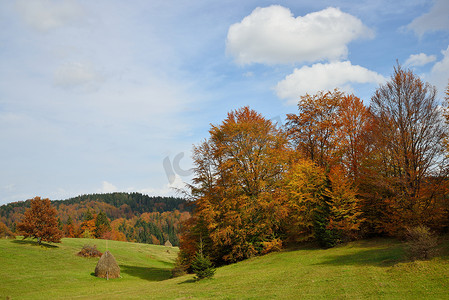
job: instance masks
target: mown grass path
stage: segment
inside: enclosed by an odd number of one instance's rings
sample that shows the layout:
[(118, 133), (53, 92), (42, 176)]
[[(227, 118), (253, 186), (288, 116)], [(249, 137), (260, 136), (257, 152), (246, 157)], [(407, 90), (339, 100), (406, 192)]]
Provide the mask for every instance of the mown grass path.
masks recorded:
[(8, 296), (12, 299), (196, 299), (200, 298), (217, 299), (449, 299), (449, 254), (446, 249), (449, 244), (445, 241), (439, 256), (429, 261), (409, 262), (405, 260), (402, 246), (399, 242), (391, 240), (378, 240), (360, 241), (326, 250), (305, 247), (271, 254), (220, 268), (213, 279), (194, 283), (192, 274), (170, 280), (170, 272), (177, 254), (177, 248), (131, 243), (108, 241), (108, 248), (115, 257), (121, 269), (122, 278), (107, 281), (92, 276), (98, 258), (82, 258), (75, 255), (85, 244), (96, 244), (100, 251), (106, 251), (106, 240), (70, 239), (63, 239), (63, 243), (52, 247), (41, 247), (32, 242), (19, 240), (0, 240), (0, 299), (4, 299)]

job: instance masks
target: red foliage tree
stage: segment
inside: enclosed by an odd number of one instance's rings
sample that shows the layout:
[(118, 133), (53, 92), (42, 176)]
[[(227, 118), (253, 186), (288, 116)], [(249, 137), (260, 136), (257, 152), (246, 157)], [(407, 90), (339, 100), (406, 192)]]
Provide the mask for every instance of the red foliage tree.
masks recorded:
[(31, 200), (31, 207), (25, 211), (25, 213), (21, 221), (17, 226), (19, 232), (24, 235), (24, 238), (32, 238), (36, 239), (40, 245), (44, 241), (49, 242), (60, 243), (63, 232), (58, 227), (57, 213), (55, 208), (52, 207), (49, 198), (43, 199), (36, 197)]

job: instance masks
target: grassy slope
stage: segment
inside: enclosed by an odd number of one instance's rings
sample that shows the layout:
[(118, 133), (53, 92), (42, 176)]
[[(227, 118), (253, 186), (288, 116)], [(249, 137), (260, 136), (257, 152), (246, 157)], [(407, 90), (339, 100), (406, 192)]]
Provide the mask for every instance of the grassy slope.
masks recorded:
[(11, 299), (87, 298), (104, 299), (118, 298), (179, 299), (193, 298), (236, 299), (248, 298), (257, 299), (288, 298), (292, 299), (323, 298), (344, 299), (349, 298), (356, 299), (365, 298), (376, 299), (383, 298), (418, 299), (427, 298), (438, 299), (449, 298), (449, 255), (443, 251), (441, 256), (425, 262), (404, 262), (402, 247), (399, 243), (388, 240), (361, 241), (327, 250), (304, 248), (296, 250), (270, 254), (218, 269), (214, 279), (194, 283), (191, 275), (169, 279), (171, 266), (176, 256), (177, 249), (160, 246), (110, 241), (107, 246), (116, 258), (121, 268), (122, 278), (108, 281), (92, 276), (97, 260), (77, 257), (75, 253), (80, 250), (83, 244), (96, 244), (101, 251), (106, 250), (106, 240), (64, 239), (63, 243), (54, 248), (45, 248), (23, 241), (0, 240), (0, 300), (10, 295)]

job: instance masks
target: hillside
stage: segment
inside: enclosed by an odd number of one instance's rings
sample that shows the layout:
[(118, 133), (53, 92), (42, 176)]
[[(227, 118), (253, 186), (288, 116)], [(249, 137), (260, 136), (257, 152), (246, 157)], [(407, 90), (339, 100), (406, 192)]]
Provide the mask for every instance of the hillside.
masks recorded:
[(57, 208), (62, 204), (67, 205), (78, 204), (86, 202), (102, 202), (113, 206), (114, 207), (119, 208), (123, 206), (129, 207), (129, 211), (135, 214), (139, 214), (147, 212), (163, 212), (177, 210), (183, 211), (188, 210), (187, 203), (185, 199), (177, 197), (172, 197), (150, 196), (139, 193), (123, 193), (115, 192), (117, 193), (93, 194), (82, 195), (65, 200), (58, 200), (52, 201)]
[[(61, 216), (63, 222), (70, 215), (74, 220), (88, 209), (101, 209), (113, 220), (122, 217), (128, 217), (141, 214), (147, 212), (162, 212), (178, 210), (182, 212), (190, 210), (186, 200), (182, 198), (172, 197), (154, 197), (137, 193), (117, 193), (93, 194), (82, 195), (64, 200), (52, 200), (52, 205), (59, 211), (65, 212), (68, 216)], [(18, 216), (22, 215), (25, 210), (30, 206), (29, 200), (10, 203), (0, 206), (0, 221), (9, 226), (12, 222), (17, 222)]]
[[(85, 234), (85, 222), (94, 218), (101, 212), (105, 214), (111, 223), (112, 233), (106, 238), (154, 244), (162, 244), (169, 239), (174, 246), (179, 244), (179, 231), (181, 221), (188, 218), (191, 207), (185, 199), (173, 197), (152, 197), (138, 193), (109, 193), (107, 194), (91, 194), (79, 196), (65, 200), (52, 200), (52, 206), (56, 208), (61, 228), (65, 231), (66, 237), (90, 237)], [(6, 204), (0, 207), (0, 221), (7, 225), (14, 232), (15, 226), (22, 218), (24, 212), (30, 205), (30, 200)], [(72, 228), (70, 230), (66, 229), (69, 224)]]
[[(194, 283), (192, 274), (170, 279), (170, 271), (178, 249), (160, 246), (112, 241), (108, 241), (108, 248), (115, 256), (121, 268), (122, 278), (108, 281), (92, 276), (97, 260), (77, 257), (75, 254), (85, 243), (96, 244), (102, 252), (106, 249), (106, 240), (64, 239), (62, 244), (53, 247), (43, 248), (26, 241), (0, 240), (0, 259), (2, 266), (0, 273), (2, 280), (0, 287), (0, 299), (8, 296), (12, 299), (47, 299), (51, 298), (66, 299), (134, 299), (138, 298), (157, 299), (186, 299), (190, 298), (227, 299), (312, 299), (320, 298), (347, 299), (446, 299), (449, 286), (449, 253), (443, 248), (440, 256), (429, 261), (409, 262), (405, 260), (401, 243), (393, 240), (373, 240), (356, 242), (326, 250), (309, 247), (275, 253), (219, 268), (213, 279)], [(443, 245), (446, 249), (449, 244), (447, 240)]]

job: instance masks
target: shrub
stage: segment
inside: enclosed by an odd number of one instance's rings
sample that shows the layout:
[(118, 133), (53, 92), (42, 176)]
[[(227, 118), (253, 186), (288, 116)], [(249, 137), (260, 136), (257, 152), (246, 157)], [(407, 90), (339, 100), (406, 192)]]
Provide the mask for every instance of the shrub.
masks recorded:
[(192, 263), (192, 268), (194, 272), (196, 275), (195, 280), (199, 280), (207, 278), (212, 278), (215, 272), (215, 268), (213, 267), (212, 263), (208, 257), (204, 256), (202, 252), (200, 250), (196, 255), (194, 260)]
[(280, 251), (282, 248), (282, 240), (280, 239), (274, 239), (266, 242), (262, 242), (263, 248), (263, 249), (261, 252), (261, 254), (267, 254), (267, 253)]
[(406, 250), (408, 258), (412, 260), (424, 260), (432, 258), (436, 253), (437, 237), (433, 235), (429, 228), (422, 225), (410, 228), (407, 228), (406, 233), (407, 246)]
[(80, 252), (78, 252), (77, 256), (88, 257), (101, 257), (102, 255), (102, 254), (96, 247), (96, 245), (84, 245)]
[(177, 277), (179, 277), (184, 275), (187, 273), (185, 268), (182, 263), (180, 258), (178, 255), (178, 259), (177, 257), (174, 268), (171, 271), (172, 278)]

